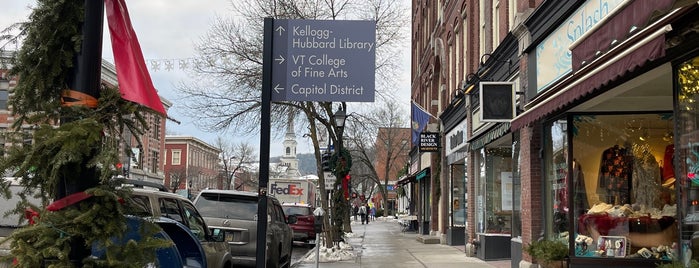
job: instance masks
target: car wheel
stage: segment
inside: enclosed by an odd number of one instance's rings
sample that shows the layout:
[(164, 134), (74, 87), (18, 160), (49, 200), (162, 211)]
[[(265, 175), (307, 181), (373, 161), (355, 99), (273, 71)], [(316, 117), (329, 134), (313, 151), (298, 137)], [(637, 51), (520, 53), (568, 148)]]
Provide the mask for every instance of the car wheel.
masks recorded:
[(266, 267), (269, 268), (277, 268), (281, 267), (279, 265), (281, 250), (281, 248), (279, 248), (275, 251), (277, 252), (268, 252), (268, 261)]

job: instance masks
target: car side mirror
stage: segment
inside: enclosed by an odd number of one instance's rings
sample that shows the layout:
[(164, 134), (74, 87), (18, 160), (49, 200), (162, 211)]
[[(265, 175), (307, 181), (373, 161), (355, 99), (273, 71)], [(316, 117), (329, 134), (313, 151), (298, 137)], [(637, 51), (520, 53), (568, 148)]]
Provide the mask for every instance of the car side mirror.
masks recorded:
[(287, 224), (294, 224), (298, 221), (298, 217), (295, 215), (289, 215), (287, 219)]
[(212, 236), (212, 240), (216, 242), (221, 242), (225, 241), (225, 231), (222, 230), (218, 228), (212, 228), (211, 230)]

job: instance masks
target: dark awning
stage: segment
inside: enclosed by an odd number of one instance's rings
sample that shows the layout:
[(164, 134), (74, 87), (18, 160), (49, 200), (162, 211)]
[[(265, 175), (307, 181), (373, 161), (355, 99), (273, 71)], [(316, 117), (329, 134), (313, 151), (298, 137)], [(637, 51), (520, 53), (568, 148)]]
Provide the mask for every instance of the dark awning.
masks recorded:
[(405, 185), (411, 183), (415, 181), (415, 176), (409, 175), (405, 175), (398, 179), (398, 180), (396, 183), (397, 186), (400, 186)]
[(655, 0), (653, 1), (633, 1), (611, 17), (605, 23), (597, 24), (595, 28), (590, 30), (577, 41), (572, 44), (570, 48), (572, 56), (572, 67), (573, 73), (582, 67), (583, 62), (592, 62), (599, 52), (603, 52), (623, 41), (629, 36), (629, 30), (633, 28), (641, 29), (647, 26), (652, 15), (663, 12), (667, 14), (667, 9), (673, 4), (673, 0)]
[(470, 150), (474, 151), (483, 148), (487, 144), (501, 137), (510, 131), (510, 123), (500, 123), (495, 126), (483, 133), (483, 134), (473, 138), (473, 139), (469, 140)]
[(560, 81), (549, 89), (552, 94), (540, 101), (532, 101), (533, 106), (511, 121), (511, 130), (515, 131), (568, 105), (600, 88), (605, 85), (650, 62), (665, 56), (665, 34), (672, 29), (668, 23), (677, 18), (682, 12), (677, 8), (645, 28), (637, 31), (633, 35), (587, 64)]

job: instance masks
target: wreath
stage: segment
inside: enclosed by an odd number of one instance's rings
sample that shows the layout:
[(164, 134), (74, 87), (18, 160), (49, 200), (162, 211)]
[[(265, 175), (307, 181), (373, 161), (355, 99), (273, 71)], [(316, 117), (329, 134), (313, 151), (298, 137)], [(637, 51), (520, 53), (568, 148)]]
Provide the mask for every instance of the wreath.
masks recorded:
[(342, 148), (339, 153), (335, 152), (331, 157), (329, 161), (330, 167), (334, 167), (335, 174), (346, 174), (350, 171), (352, 164), (352, 158), (348, 149)]

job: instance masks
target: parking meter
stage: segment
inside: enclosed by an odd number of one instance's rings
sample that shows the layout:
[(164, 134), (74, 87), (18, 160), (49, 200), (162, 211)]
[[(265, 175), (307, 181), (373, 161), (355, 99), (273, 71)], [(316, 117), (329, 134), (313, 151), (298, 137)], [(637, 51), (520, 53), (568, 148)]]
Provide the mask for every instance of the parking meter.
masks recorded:
[(322, 208), (319, 207), (315, 209), (313, 213), (314, 215), (314, 232), (317, 233), (321, 233), (323, 224), (324, 212)]
[(321, 207), (317, 207), (313, 212), (315, 220), (314, 223), (314, 231), (317, 235), (316, 236), (316, 258), (315, 263), (316, 268), (320, 267), (319, 266), (320, 244), (320, 237), (319, 233), (323, 232), (322, 231), (322, 230), (324, 211)]

